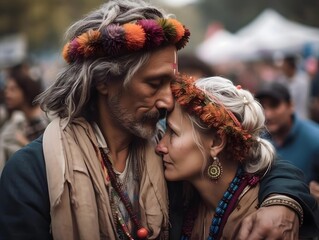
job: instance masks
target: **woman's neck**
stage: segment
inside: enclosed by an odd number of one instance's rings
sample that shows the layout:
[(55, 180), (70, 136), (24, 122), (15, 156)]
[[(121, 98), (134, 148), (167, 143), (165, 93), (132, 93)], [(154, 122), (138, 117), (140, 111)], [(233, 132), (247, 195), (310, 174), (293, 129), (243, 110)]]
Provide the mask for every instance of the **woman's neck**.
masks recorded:
[[(229, 186), (236, 174), (238, 165), (233, 163), (234, 164), (224, 164), (223, 168), (223, 172), (221, 176), (217, 181), (209, 179), (207, 176), (202, 176), (198, 178), (195, 180), (191, 181), (191, 183), (196, 189), (200, 195), (201, 197), (201, 201), (206, 205), (207, 209), (211, 209), (215, 210), (216, 206), (217, 208), (218, 203), (222, 198), (225, 192)], [(228, 165), (230, 166), (225, 166)]]

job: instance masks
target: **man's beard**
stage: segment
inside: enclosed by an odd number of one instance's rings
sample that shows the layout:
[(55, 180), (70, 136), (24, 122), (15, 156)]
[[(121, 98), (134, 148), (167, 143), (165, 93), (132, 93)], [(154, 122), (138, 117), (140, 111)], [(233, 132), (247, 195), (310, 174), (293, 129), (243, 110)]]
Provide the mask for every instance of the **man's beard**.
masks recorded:
[(121, 106), (119, 100), (121, 96), (118, 95), (111, 98), (108, 103), (109, 104), (110, 114), (117, 124), (126, 129), (131, 133), (141, 138), (146, 139), (150, 139), (156, 134), (157, 130), (156, 125), (161, 115), (159, 111), (153, 112), (148, 112), (144, 114), (141, 120), (136, 120), (133, 114), (129, 113), (129, 111)]

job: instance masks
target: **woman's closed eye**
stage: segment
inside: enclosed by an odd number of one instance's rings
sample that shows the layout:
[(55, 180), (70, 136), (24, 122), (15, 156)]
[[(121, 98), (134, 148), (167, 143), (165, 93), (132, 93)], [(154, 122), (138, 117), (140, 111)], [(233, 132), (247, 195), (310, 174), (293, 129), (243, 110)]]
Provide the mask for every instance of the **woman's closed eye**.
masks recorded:
[(171, 136), (176, 135), (176, 133), (169, 127), (167, 127), (168, 134)]

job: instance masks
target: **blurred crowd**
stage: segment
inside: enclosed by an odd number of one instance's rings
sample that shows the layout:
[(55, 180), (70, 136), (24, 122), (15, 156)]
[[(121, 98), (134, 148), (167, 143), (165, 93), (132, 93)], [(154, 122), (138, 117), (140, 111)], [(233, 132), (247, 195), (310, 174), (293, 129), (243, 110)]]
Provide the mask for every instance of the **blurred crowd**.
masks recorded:
[(300, 55), (288, 54), (290, 55), (282, 55), (269, 58), (260, 59), (256, 61), (248, 62), (239, 62), (227, 64), (212, 66), (211, 67), (215, 74), (231, 78), (235, 83), (240, 85), (254, 93), (257, 91), (260, 86), (267, 82), (280, 82), (288, 87), (293, 100), (295, 110), (302, 119), (310, 119), (315, 122), (319, 123), (319, 109), (318, 105), (319, 91), (319, 59), (314, 57), (309, 58), (305, 58)]

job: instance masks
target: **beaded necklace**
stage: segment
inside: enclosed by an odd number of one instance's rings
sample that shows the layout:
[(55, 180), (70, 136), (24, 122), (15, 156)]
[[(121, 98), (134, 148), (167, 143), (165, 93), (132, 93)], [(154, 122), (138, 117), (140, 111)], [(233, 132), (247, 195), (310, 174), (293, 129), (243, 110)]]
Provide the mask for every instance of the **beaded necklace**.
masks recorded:
[[(245, 174), (241, 167), (237, 171), (236, 175), (230, 184), (228, 188), (219, 202), (216, 208), (214, 216), (211, 223), (209, 234), (207, 240), (214, 240), (219, 239), (223, 231), (224, 226), (227, 221), (228, 217), (235, 207), (239, 196), (246, 186), (249, 185), (254, 186), (260, 179), (256, 176), (252, 176)], [(197, 217), (193, 207), (188, 213), (184, 222), (183, 225), (181, 240), (189, 240), (191, 236), (192, 232), (192, 227), (194, 226), (194, 222)], [(197, 213), (197, 207), (196, 210)]]
[[(113, 187), (116, 193), (124, 205), (129, 215), (131, 220), (138, 230), (137, 231), (137, 235), (139, 239), (144, 239), (146, 238), (148, 234), (148, 230), (142, 226), (139, 219), (137, 214), (134, 210), (131, 202), (128, 196), (128, 194), (124, 193), (122, 184), (117, 178), (116, 174), (113, 169), (112, 164), (102, 148), (100, 148), (100, 150), (102, 157), (105, 168), (106, 167), (112, 187)], [(125, 225), (124, 221), (116, 210), (115, 214), (118, 220), (121, 225), (122, 229), (129, 239), (133, 239), (126, 226)]]

